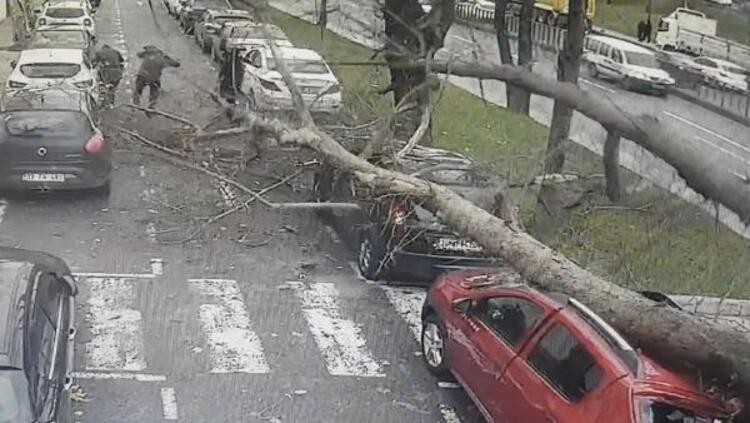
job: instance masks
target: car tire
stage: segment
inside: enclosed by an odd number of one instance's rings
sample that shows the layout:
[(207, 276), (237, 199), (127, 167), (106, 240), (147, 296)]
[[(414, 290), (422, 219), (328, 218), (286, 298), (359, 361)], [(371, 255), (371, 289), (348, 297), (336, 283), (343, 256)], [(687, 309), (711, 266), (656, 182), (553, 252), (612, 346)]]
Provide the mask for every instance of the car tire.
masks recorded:
[(452, 375), (449, 368), (446, 352), (446, 348), (444, 324), (438, 315), (434, 313), (430, 313), (423, 318), (420, 340), (420, 344), (423, 362), (428, 370), (434, 375), (441, 379), (452, 379)]
[(357, 253), (357, 266), (362, 276), (368, 280), (377, 280), (386, 276), (391, 265), (386, 261), (390, 260), (389, 254), (388, 241), (374, 224), (368, 228), (362, 229), (359, 234)]

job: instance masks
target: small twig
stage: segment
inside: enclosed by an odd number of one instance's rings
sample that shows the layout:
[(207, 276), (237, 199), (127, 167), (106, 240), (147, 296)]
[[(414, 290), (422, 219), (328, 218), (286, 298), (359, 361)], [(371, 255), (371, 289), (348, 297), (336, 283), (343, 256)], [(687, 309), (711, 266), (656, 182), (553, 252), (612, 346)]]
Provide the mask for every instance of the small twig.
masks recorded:
[(268, 244), (273, 240), (273, 237), (271, 237), (265, 240), (253, 243), (247, 243), (239, 240), (235, 241), (237, 243), (245, 247), (250, 248), (255, 248), (267, 245)]
[(595, 206), (591, 207), (591, 210), (620, 210), (629, 211), (648, 212), (652, 205), (651, 203), (638, 207), (616, 206), (615, 205), (609, 206)]
[(188, 156), (181, 152), (169, 148), (154, 142), (133, 131), (117, 126), (113, 126), (113, 128), (130, 136), (145, 144), (150, 146), (156, 149), (171, 155), (182, 158), (186, 158)]
[(201, 130), (200, 126), (194, 123), (186, 118), (167, 112), (157, 109), (148, 108), (133, 104), (126, 103), (121, 105), (123, 106), (138, 110), (147, 113), (151, 113), (160, 115), (165, 117), (182, 123), (192, 127), (198, 131)]

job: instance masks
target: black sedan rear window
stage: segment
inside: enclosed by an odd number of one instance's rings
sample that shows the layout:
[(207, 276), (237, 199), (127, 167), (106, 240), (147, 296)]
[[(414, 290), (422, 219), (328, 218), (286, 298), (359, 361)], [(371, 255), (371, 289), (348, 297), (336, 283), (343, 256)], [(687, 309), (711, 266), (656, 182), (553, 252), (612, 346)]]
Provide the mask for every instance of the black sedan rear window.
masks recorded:
[(45, 136), (68, 137), (79, 136), (84, 137), (92, 131), (91, 123), (85, 114), (78, 111), (46, 110), (36, 110), (32, 111), (19, 111), (6, 113), (3, 119), (3, 129), (9, 134), (15, 136)]
[(37, 63), (33, 64), (20, 65), (20, 72), (27, 77), (32, 78), (69, 78), (74, 76), (80, 72), (81, 68), (80, 64), (68, 63)]
[(48, 17), (55, 18), (78, 18), (84, 16), (84, 10), (80, 8), (74, 8), (56, 7), (47, 9), (46, 14)]

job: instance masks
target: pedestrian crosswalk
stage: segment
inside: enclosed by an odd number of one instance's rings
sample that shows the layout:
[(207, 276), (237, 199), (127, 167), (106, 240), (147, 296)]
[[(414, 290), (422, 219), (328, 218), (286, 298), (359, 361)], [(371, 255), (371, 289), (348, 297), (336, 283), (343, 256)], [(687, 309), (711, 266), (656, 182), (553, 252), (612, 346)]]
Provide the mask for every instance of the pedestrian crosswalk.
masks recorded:
[[(237, 279), (186, 279), (188, 295), (193, 299), (184, 307), (193, 307), (185, 313), (196, 321), (201, 333), (196, 336), (199, 343), (198, 349), (207, 355), (204, 372), (220, 374), (232, 373), (263, 374), (277, 372), (269, 362), (263, 341), (255, 326), (261, 322), (268, 332), (266, 318), (260, 313), (254, 314), (249, 310)], [(146, 310), (139, 310), (136, 299), (139, 287), (144, 281), (122, 275), (105, 276), (101, 274), (79, 277), (84, 301), (79, 328), (87, 333), (82, 372), (151, 372), (145, 348), (146, 342), (143, 314)], [(344, 300), (336, 284), (327, 282), (288, 282), (284, 285), (290, 292), (291, 301), (318, 350), (318, 357), (306, 358), (321, 360), (329, 375), (339, 377), (380, 378), (388, 376), (387, 365), (394, 357), (378, 357), (373, 351), (368, 340), (365, 333), (376, 333), (380, 331), (363, 331), (363, 325), (345, 314)], [(420, 331), (420, 311), (426, 294), (423, 290), (377, 286), (384, 291), (384, 314), (399, 314), (414, 336), (414, 340), (407, 340), (416, 350)], [(251, 295), (262, 295), (270, 290), (262, 291)]]

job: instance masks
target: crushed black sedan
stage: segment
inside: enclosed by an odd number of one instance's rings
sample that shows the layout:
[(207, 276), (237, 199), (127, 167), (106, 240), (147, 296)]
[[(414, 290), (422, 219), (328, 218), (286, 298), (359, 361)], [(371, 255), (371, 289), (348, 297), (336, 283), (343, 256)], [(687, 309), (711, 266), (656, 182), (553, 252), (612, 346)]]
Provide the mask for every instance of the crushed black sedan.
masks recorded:
[(75, 330), (74, 323), (76, 284), (67, 265), (59, 258), (39, 252), (0, 247), (0, 422), (17, 423), (40, 422), (74, 423), (70, 393), (74, 360), (74, 344)]
[[(452, 231), (437, 216), (422, 205), (419, 199), (384, 194), (360, 183), (350, 174), (339, 171), (329, 164), (323, 162), (315, 174), (314, 190), (317, 201), (354, 202), (360, 206), (361, 211), (329, 219), (335, 230), (357, 247), (357, 266), (364, 277), (371, 280), (384, 279), (419, 284), (430, 284), (441, 272), (477, 267), (493, 267), (502, 266), (502, 260), (491, 257), (475, 242)], [(503, 189), (504, 183), (498, 178), (482, 171), (478, 166), (466, 157), (440, 149), (417, 147), (403, 159), (396, 161), (390, 156), (380, 156), (371, 160), (378, 165), (421, 177), (446, 186), (483, 208), (491, 211), (496, 208), (495, 194)]]
[(91, 189), (103, 194), (109, 194), (112, 164), (110, 148), (97, 124), (99, 120), (97, 108), (89, 93), (82, 91), (72, 91), (60, 89), (52, 89), (40, 91), (16, 91), (5, 95), (0, 106), (0, 191), (42, 191)]

